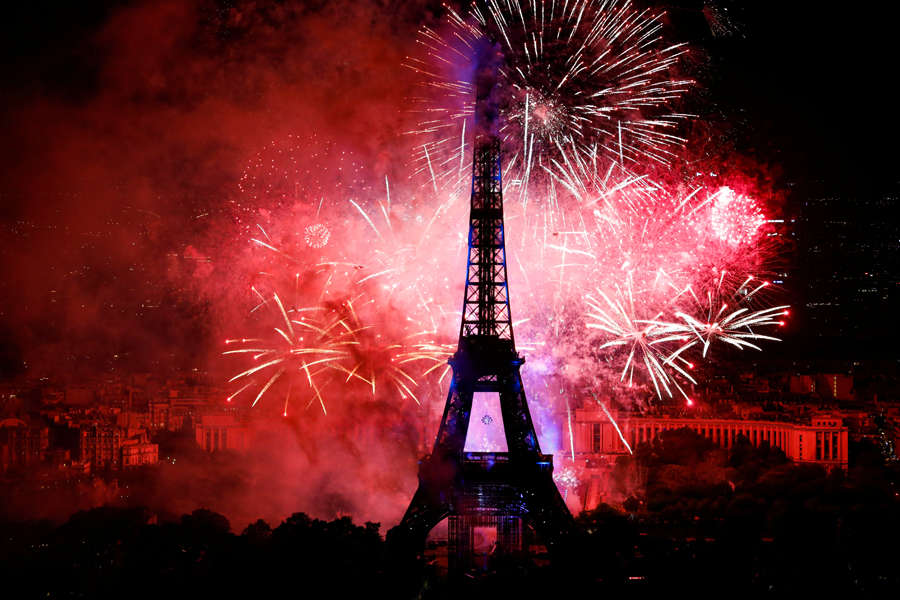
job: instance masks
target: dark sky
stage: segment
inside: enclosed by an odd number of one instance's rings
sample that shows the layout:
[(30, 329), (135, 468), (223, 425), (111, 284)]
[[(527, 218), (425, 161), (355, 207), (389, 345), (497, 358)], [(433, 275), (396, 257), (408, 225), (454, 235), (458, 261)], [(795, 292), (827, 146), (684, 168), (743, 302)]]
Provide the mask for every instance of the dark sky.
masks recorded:
[(896, 10), (887, 3), (838, 4), (763, 0), (744, 3), (744, 8), (730, 5), (743, 34), (710, 45), (717, 58), (713, 63), (716, 100), (736, 111), (746, 110), (747, 147), (764, 148), (768, 155), (784, 156), (789, 177), (799, 179), (808, 174), (828, 180), (829, 184), (852, 188), (858, 185), (880, 187), (898, 181), (894, 147), (897, 134), (896, 98), (891, 89), (896, 67)]
[[(333, 2), (199, 2), (27, 2), (6, 7), (0, 25), (0, 204), (0, 272), (6, 284), (0, 295), (0, 336), (6, 339), (0, 358), (4, 372), (19, 372), (23, 360), (80, 364), (95, 359), (110, 369), (110, 355), (144, 356), (133, 368), (154, 368), (161, 353), (180, 365), (207, 351), (206, 306), (189, 302), (170, 283), (166, 253), (185, 248), (180, 238), (196, 235), (196, 217), (215, 205), (222, 186), (235, 184), (235, 168), (248, 147), (259, 147), (279, 126), (327, 124), (338, 138), (354, 140), (355, 149), (385, 170), (397, 159), (380, 151), (401, 127), (391, 115), (410, 82), (399, 65), (422, 21), (441, 4), (380, 0)], [(896, 76), (895, 17), (879, 5), (759, 1), (711, 3), (685, 1), (667, 4), (672, 39), (689, 41), (696, 49), (690, 68), (699, 85), (696, 103), (703, 114), (726, 125), (736, 153), (770, 167), (780, 185), (821, 179), (824, 190), (865, 192), (896, 186), (896, 96), (891, 87)], [(169, 312), (155, 316), (141, 309), (143, 304), (172, 306)], [(721, 19), (721, 36), (710, 35), (709, 17)]]
[[(709, 54), (703, 85), (708, 86), (709, 98), (726, 112), (745, 121), (741, 149), (783, 156), (791, 176), (802, 177), (808, 172), (847, 185), (865, 178), (880, 184), (896, 182), (892, 145), (897, 133), (896, 96), (892, 89), (896, 73), (896, 10), (887, 3), (839, 4), (766, 0), (747, 2), (726, 1), (705, 3), (717, 8), (713, 14), (731, 31), (712, 39), (704, 22), (703, 1), (664, 3), (674, 26), (673, 37), (685, 39)], [(96, 93), (97, 72), (105, 58), (93, 38), (117, 9), (135, 2), (97, 0), (78, 3), (39, 2), (16, 3), (5, 11), (0, 38), (2, 52), (3, 106), (44, 93), (62, 96), (76, 102)], [(383, 1), (386, 15), (394, 19), (399, 35), (416, 20), (417, 4)], [(232, 7), (246, 2), (202, 2), (201, 17), (213, 22)], [(312, 12), (325, 2), (305, 2)]]

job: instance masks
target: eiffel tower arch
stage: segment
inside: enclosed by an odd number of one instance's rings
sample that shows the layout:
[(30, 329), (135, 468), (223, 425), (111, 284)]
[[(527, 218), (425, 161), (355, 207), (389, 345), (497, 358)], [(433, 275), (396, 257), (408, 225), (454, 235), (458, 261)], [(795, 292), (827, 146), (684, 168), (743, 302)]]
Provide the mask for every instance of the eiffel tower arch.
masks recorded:
[[(520, 369), (524, 361), (515, 348), (507, 277), (499, 141), (483, 124), (475, 135), (466, 281), (458, 348), (450, 360), (453, 376), (433, 451), (419, 462), (418, 487), (401, 522), (388, 533), (391, 547), (410, 553), (422, 553), (429, 531), (444, 519), (448, 519), (448, 561), (451, 572), (473, 567), (475, 532), (488, 530), (492, 535), (493, 547), (503, 553), (523, 553), (525, 527), (532, 528), (553, 555), (575, 531), (574, 521), (552, 478), (553, 457), (542, 453), (528, 407)], [(464, 452), (475, 393), (488, 392), (498, 394), (507, 452)], [(482, 109), (489, 93), (479, 81), (475, 123), (495, 111)]]

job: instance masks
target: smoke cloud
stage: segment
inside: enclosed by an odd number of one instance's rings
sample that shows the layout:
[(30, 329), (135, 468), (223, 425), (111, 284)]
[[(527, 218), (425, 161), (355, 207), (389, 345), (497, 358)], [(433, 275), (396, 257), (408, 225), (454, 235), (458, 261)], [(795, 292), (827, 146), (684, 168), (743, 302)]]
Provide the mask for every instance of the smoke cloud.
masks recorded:
[[(161, 375), (195, 368), (224, 383), (234, 366), (222, 357), (222, 341), (249, 323), (250, 288), (261, 279), (259, 253), (248, 245), (259, 224), (303, 252), (305, 228), (315, 221), (340, 226), (327, 201), (358, 199), (386, 179), (403, 186), (409, 153), (403, 134), (413, 122), (405, 106), (412, 89), (412, 74), (401, 66), (428, 6), (416, 2), (339, 2), (145, 2), (109, 8), (62, 41), (25, 58), (13, 75), (32, 83), (7, 96), (0, 122), (5, 143), (2, 152), (3, 248), (0, 328), (6, 340), (1, 367), (5, 375), (75, 381), (100, 375), (146, 371)], [(341, 513), (378, 521), (397, 521), (414, 487), (420, 410), (410, 398), (378, 402), (388, 394), (378, 389), (378, 398), (335, 397), (328, 416), (302, 402), (287, 421), (257, 420), (256, 443), (247, 454), (220, 461), (164, 465), (137, 500), (162, 511), (185, 512), (202, 505), (225, 513), (237, 527), (261, 516), (275, 521), (300, 509), (325, 518)], [(293, 151), (296, 162), (281, 191), (252, 180), (272, 179), (259, 158), (283, 157)], [(91, 505), (118, 493), (110, 488), (79, 495)], [(321, 282), (304, 272), (304, 297), (319, 291)], [(349, 295), (336, 291), (335, 306)], [(388, 317), (402, 320), (399, 306)]]

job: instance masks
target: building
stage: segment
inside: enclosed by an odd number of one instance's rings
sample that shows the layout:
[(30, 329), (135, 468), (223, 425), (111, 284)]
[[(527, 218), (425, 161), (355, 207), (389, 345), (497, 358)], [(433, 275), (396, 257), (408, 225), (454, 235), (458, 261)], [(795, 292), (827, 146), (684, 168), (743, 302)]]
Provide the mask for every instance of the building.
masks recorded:
[(855, 399), (854, 384), (854, 379), (852, 375), (836, 373), (821, 373), (806, 375), (791, 375), (789, 381), (789, 393), (800, 395), (813, 394), (824, 398), (845, 401)]
[(115, 421), (116, 425), (122, 428), (131, 430), (136, 429), (149, 429), (151, 424), (151, 416), (149, 412), (143, 412), (131, 410), (126, 410), (115, 415)]
[(191, 429), (202, 415), (223, 396), (219, 390), (190, 390), (184, 391), (174, 388), (169, 390), (166, 398), (156, 399), (149, 402), (149, 427), (154, 430), (162, 430), (177, 431), (186, 427)]
[(23, 468), (41, 462), (44, 452), (49, 448), (49, 429), (45, 426), (30, 425), (24, 421), (16, 418), (0, 419), (0, 473), (4, 473), (14, 468)]
[(208, 414), (200, 416), (195, 428), (195, 437), (197, 444), (207, 452), (213, 452), (221, 450), (243, 451), (249, 449), (249, 427), (234, 414)]
[(739, 436), (744, 436), (751, 444), (758, 446), (764, 442), (781, 449), (789, 459), (795, 462), (817, 463), (827, 468), (848, 468), (848, 429), (844, 426), (840, 417), (827, 415), (813, 417), (810, 426), (789, 422), (709, 418), (705, 419), (628, 416), (618, 422), (622, 436), (602, 410), (580, 409), (575, 412), (575, 454), (587, 455), (608, 455), (623, 454), (627, 452), (622, 437), (633, 450), (640, 443), (652, 441), (661, 431), (688, 428), (726, 449), (731, 448)]
[(801, 206), (797, 225), (798, 253), (797, 289), (805, 292), (792, 321), (803, 331), (812, 334), (812, 349), (826, 348), (839, 355), (844, 355), (853, 348), (854, 356), (860, 352), (859, 348), (868, 349), (870, 356), (881, 356), (893, 348), (894, 329), (882, 319), (874, 316), (896, 314), (898, 306), (897, 282), (900, 278), (900, 263), (896, 259), (900, 246), (900, 221), (889, 216), (895, 210), (899, 196), (896, 191), (884, 193), (864, 192), (840, 197), (826, 194), (811, 188)]
[(152, 430), (165, 430), (169, 429), (169, 418), (171, 406), (168, 400), (154, 401), (149, 403), (149, 425)]
[(116, 426), (102, 423), (84, 423), (76, 427), (75, 457), (77, 461), (90, 463), (93, 470), (108, 468), (115, 469), (120, 466), (122, 444), (126, 438), (124, 430)]
[(121, 465), (123, 469), (158, 464), (158, 445), (149, 441), (146, 432), (142, 432), (125, 440), (122, 444), (121, 451), (122, 455), (121, 460)]
[(841, 418), (833, 415), (820, 415), (812, 418), (810, 424), (788, 422), (718, 418), (685, 418), (625, 416), (613, 423), (602, 410), (580, 409), (575, 412), (574, 432), (574, 450), (576, 461), (586, 465), (583, 479), (589, 484), (584, 499), (586, 508), (596, 507), (608, 491), (608, 480), (616, 458), (643, 443), (649, 443), (663, 431), (688, 428), (726, 450), (733, 447), (741, 435), (756, 447), (764, 443), (781, 449), (787, 458), (797, 463), (818, 464), (828, 469), (838, 468), (846, 470), (848, 466), (848, 428), (844, 426)]

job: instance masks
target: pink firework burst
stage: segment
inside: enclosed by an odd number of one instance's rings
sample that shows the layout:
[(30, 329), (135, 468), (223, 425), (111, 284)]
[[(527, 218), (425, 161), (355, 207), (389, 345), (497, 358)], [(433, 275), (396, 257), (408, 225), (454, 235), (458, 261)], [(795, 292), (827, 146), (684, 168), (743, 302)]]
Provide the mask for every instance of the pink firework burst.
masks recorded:
[[(507, 179), (521, 195), (542, 176), (545, 168), (556, 165), (587, 164), (600, 157), (624, 165), (670, 165), (686, 140), (678, 134), (680, 122), (687, 116), (673, 107), (694, 82), (677, 76), (678, 63), (687, 50), (684, 44), (668, 44), (662, 35), (664, 12), (637, 8), (627, 0), (583, 0), (546, 3), (527, 0), (491, 0), (462, 14), (449, 9), (444, 23), (437, 29), (423, 28), (417, 38), (423, 52), (407, 59), (406, 66), (422, 75), (422, 93), (412, 105), (422, 120), (412, 132), (422, 139), (417, 155), (419, 172), (427, 174), (436, 182), (466, 185), (468, 156), (466, 130), (471, 134), (474, 96), (472, 78), (477, 56), (486, 39), (497, 41), (504, 57), (498, 90)], [(537, 186), (541, 196), (551, 193), (544, 185)]]
[(756, 239), (761, 227), (766, 223), (766, 217), (755, 200), (747, 196), (735, 193), (733, 189), (727, 186), (723, 186), (717, 191), (710, 213), (711, 226), (716, 237), (734, 247), (740, 246), (751, 243)]
[(330, 231), (326, 226), (320, 223), (314, 223), (305, 227), (304, 234), (304, 239), (307, 246), (316, 249), (320, 249), (326, 246), (330, 238)]

